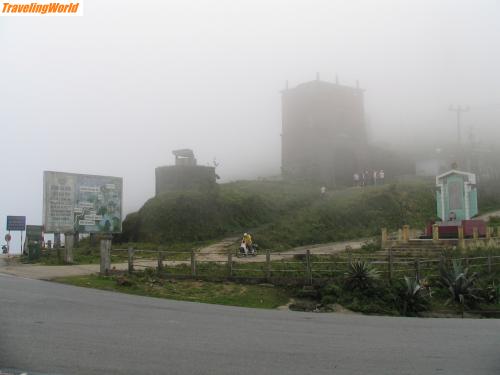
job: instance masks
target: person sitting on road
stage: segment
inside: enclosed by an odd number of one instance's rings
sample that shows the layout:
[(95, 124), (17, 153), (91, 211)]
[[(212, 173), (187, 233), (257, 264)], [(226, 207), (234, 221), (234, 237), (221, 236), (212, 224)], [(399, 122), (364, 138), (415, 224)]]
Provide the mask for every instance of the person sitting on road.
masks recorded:
[(252, 238), (250, 234), (246, 233), (244, 233), (242, 241), (245, 243), (246, 247), (246, 254), (251, 253), (255, 252), (254, 251), (252, 244)]

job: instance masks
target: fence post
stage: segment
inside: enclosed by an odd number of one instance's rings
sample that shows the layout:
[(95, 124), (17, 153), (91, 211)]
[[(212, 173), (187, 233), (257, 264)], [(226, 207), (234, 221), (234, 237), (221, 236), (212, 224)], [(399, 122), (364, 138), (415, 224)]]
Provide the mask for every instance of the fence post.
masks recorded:
[(490, 240), (492, 231), (492, 228), (489, 226), (487, 226), (486, 229), (486, 239), (489, 240)]
[(73, 254), (74, 240), (75, 236), (74, 233), (65, 233), (65, 239), (64, 258), (64, 262), (68, 264), (74, 263), (73, 262)]
[(111, 267), (111, 256), (112, 236), (102, 236), (100, 242), (100, 274), (103, 275), (108, 275)]
[(458, 248), (461, 250), (465, 250), (466, 245), (465, 247), (464, 232), (464, 228), (463, 226), (459, 226), (458, 229)]
[(388, 228), (382, 228), (381, 231), (381, 247), (384, 248), (386, 246), (388, 238), (387, 229)]
[(193, 277), (196, 277), (196, 264), (195, 251), (193, 250), (191, 250), (191, 273)]
[(478, 239), (479, 238), (479, 234), (478, 227), (473, 227), (473, 238), (476, 243)]
[(389, 282), (392, 283), (393, 273), (393, 260), (392, 249), (388, 249), (388, 274)]
[(228, 256), (227, 262), (228, 264), (228, 274), (230, 278), (233, 276), (233, 264), (232, 255), (232, 251), (229, 251)]
[(447, 261), (447, 260), (444, 254), (442, 254), (440, 255), (439, 266), (439, 274), (441, 274), (441, 270), (445, 269)]
[(269, 283), (271, 276), (271, 262), (270, 249), (266, 250), (266, 278)]
[(492, 253), (491, 248), (488, 254), (487, 260), (488, 272), (490, 275), (492, 271)]
[(306, 265), (307, 283), (310, 285), (312, 285), (312, 268), (310, 254), (310, 250), (306, 250)]
[(433, 224), (432, 229), (432, 238), (433, 242), (438, 242), (439, 240), (439, 228), (437, 224)]
[(134, 269), (133, 259), (134, 255), (134, 248), (130, 246), (128, 248), (128, 270), (129, 274), (133, 273)]
[(158, 273), (162, 272), (164, 268), (163, 259), (163, 255), (162, 251), (158, 251), (158, 261), (157, 259), (158, 265), (157, 269)]
[(415, 272), (416, 280), (419, 281), (420, 279), (420, 260), (417, 258), (415, 261)]
[(409, 225), (404, 225), (403, 228), (403, 240), (404, 242), (408, 242), (410, 238), (410, 236), (409, 232), (410, 228)]

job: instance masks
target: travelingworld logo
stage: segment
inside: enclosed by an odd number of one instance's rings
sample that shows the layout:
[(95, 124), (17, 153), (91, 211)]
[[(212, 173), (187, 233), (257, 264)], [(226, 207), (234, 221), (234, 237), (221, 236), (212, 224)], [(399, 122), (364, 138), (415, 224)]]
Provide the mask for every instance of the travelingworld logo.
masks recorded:
[(78, 0), (55, 2), (48, 0), (40, 0), (36, 2), (30, 2), (19, 0), (12, 0), (14, 1), (1, 3), (1, 9), (0, 16), (83, 16), (83, 0)]

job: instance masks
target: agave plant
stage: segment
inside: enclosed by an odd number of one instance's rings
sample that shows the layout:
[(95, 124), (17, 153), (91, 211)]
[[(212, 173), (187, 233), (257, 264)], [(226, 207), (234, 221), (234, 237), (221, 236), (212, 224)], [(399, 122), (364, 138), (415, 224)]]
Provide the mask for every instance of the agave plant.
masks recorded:
[(347, 271), (345, 274), (345, 283), (348, 288), (351, 289), (365, 290), (371, 287), (375, 281), (379, 279), (380, 273), (367, 262), (362, 260), (357, 260), (350, 263)]
[(459, 304), (463, 307), (477, 302), (481, 298), (477, 295), (479, 290), (475, 286), (478, 276), (477, 272), (470, 272), (468, 267), (463, 267), (460, 261), (454, 259), (451, 268), (445, 266), (441, 267), (440, 272), (441, 282), (450, 292), (451, 296), (448, 302), (454, 302)]
[(412, 315), (418, 312), (427, 310), (429, 302), (425, 294), (425, 289), (420, 283), (418, 279), (414, 278), (410, 278), (405, 276), (404, 278), (405, 282), (404, 286), (399, 293), (400, 311), (402, 315)]

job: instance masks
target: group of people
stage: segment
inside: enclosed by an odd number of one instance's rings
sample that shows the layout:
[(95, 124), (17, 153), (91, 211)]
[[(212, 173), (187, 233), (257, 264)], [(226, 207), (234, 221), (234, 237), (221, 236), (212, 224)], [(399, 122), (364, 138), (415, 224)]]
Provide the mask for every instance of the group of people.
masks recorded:
[(255, 250), (252, 239), (251, 235), (248, 233), (244, 233), (244, 234), (241, 241), (240, 248), (240, 254), (241, 254), (245, 256), (251, 255), (255, 255)]
[(361, 186), (375, 185), (384, 184), (385, 174), (384, 170), (371, 170), (365, 169), (360, 173), (356, 172), (353, 176), (353, 182), (354, 186)]

